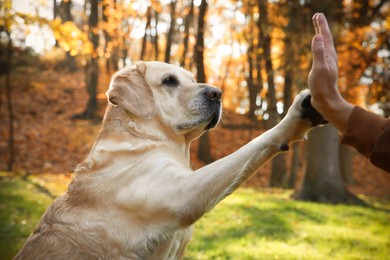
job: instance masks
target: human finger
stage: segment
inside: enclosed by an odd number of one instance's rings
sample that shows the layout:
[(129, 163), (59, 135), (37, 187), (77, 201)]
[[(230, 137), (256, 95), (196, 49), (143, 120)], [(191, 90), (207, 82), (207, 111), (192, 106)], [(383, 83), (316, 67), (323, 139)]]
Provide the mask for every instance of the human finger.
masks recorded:
[(318, 17), (319, 13), (315, 13), (312, 18), (312, 21), (315, 32), (315, 34), (320, 34), (317, 22), (318, 21), (317, 19), (317, 15)]
[(325, 51), (323, 37), (321, 34), (318, 34), (314, 36), (312, 40), (312, 44), (313, 62), (313, 69), (317, 69), (321, 68), (327, 64), (326, 56)]
[(337, 60), (337, 56), (336, 51), (334, 45), (333, 38), (326, 18), (324, 14), (320, 13), (316, 13), (313, 17), (313, 24), (316, 29), (316, 34), (320, 34), (323, 36), (324, 46), (325, 50)]

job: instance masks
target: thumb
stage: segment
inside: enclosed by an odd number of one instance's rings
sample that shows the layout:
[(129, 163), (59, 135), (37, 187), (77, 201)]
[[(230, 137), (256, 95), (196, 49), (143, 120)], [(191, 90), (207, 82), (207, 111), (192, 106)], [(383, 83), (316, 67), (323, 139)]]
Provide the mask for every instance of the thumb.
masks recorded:
[(318, 34), (314, 36), (312, 40), (312, 44), (313, 64), (313, 68), (320, 67), (326, 65), (325, 51), (324, 42), (322, 35)]

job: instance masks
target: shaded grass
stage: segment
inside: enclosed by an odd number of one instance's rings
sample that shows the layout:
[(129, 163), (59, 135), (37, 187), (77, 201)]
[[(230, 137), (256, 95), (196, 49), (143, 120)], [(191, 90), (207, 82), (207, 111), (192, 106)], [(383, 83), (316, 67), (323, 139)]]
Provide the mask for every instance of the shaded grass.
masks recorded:
[(0, 259), (11, 259), (23, 244), (34, 228), (45, 210), (55, 197), (65, 191), (68, 183), (67, 179), (60, 175), (55, 177), (50, 175), (32, 176), (18, 176), (11, 174), (0, 172)]
[[(390, 202), (371, 201), (372, 207), (318, 204), (291, 200), (289, 191), (270, 190), (266, 192), (262, 192), (251, 189), (241, 189), (226, 199), (211, 212), (205, 215), (195, 226), (194, 236), (187, 249), (185, 259), (344, 259), (389, 259), (390, 253)], [(59, 175), (44, 175), (23, 177), (0, 172), (0, 259), (11, 259), (32, 231), (44, 211), (54, 198), (65, 191), (70, 178)]]
[(193, 238), (187, 249), (186, 259), (389, 259), (390, 253), (390, 213), (386, 208), (388, 204), (375, 207), (368, 207), (341, 205), (330, 205), (289, 200), (289, 192), (284, 191), (273, 193), (260, 192), (250, 189), (242, 189), (225, 200), (196, 224)]

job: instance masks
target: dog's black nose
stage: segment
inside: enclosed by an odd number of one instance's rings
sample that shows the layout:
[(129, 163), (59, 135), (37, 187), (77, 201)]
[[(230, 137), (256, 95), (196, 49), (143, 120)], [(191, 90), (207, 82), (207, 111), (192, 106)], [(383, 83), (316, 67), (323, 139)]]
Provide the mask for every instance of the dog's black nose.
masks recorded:
[(213, 87), (206, 87), (205, 91), (204, 89), (204, 94), (208, 100), (209, 99), (211, 101), (218, 101), (220, 100), (222, 95), (222, 91), (220, 89)]

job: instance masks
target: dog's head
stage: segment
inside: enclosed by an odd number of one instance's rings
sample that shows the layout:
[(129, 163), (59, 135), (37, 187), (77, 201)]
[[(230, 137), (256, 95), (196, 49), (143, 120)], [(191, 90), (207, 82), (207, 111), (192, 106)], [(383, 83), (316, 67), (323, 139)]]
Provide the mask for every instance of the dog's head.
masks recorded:
[(188, 71), (180, 67), (160, 62), (138, 62), (135, 66), (123, 69), (115, 74), (112, 79), (107, 95), (109, 102), (115, 106), (118, 106), (134, 116), (143, 119), (154, 120), (158, 118), (168, 127), (169, 127), (177, 134), (196, 136), (207, 130), (216, 126), (220, 119), (222, 110), (221, 99), (222, 92), (217, 88), (201, 83), (196, 83), (192, 74)]

